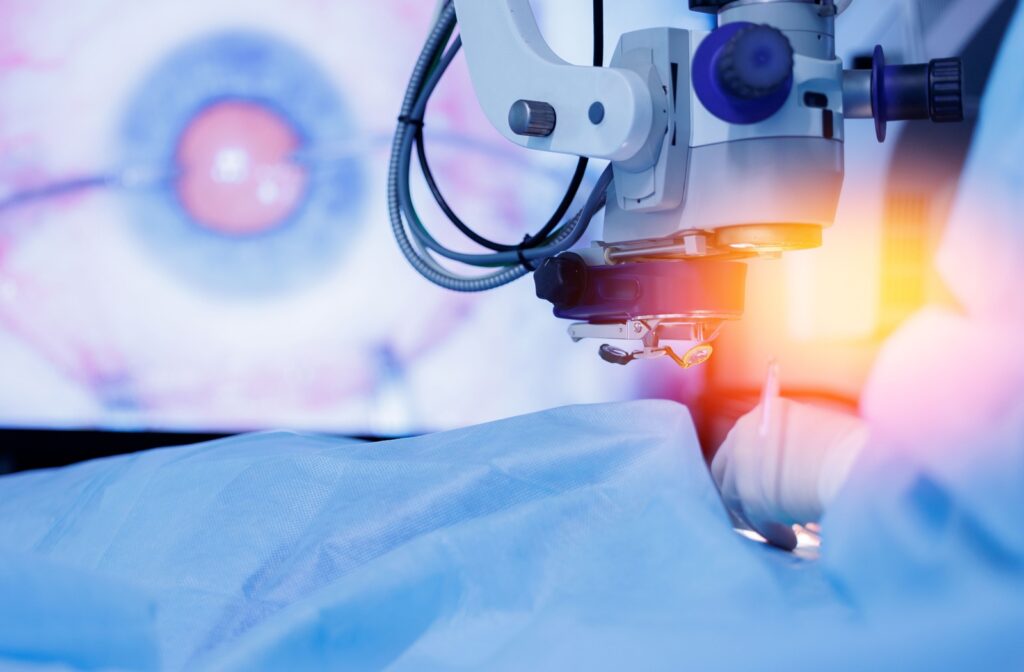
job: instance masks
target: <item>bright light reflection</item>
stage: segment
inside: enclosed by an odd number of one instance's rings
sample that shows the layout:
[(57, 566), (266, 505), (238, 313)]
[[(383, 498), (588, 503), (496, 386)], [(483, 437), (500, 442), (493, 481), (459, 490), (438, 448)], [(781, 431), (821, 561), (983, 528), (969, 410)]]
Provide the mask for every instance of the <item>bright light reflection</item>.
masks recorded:
[(244, 181), (248, 177), (249, 169), (249, 155), (245, 150), (238, 148), (225, 148), (217, 152), (212, 172), (213, 179), (220, 182), (237, 183)]

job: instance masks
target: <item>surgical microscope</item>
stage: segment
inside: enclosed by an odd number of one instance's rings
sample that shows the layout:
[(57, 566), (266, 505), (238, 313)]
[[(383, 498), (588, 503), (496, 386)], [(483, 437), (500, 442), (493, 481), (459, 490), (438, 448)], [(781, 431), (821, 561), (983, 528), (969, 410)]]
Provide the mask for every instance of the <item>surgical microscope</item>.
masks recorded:
[[(926, 64), (888, 65), (881, 45), (875, 47), (870, 69), (845, 69), (835, 52), (836, 19), (853, 0), (689, 0), (690, 10), (716, 15), (717, 28), (705, 31), (660, 27), (622, 34), (608, 67), (603, 67), (601, 1), (594, 0), (595, 62), (590, 66), (571, 65), (556, 55), (542, 36), (528, 0), (450, 0), (442, 4), (406, 91), (392, 152), (388, 186), (390, 219), (400, 250), (418, 272), (436, 284), (457, 291), (480, 291), (498, 287), (532, 272), (538, 297), (551, 303), (556, 317), (572, 320), (570, 338), (608, 340), (598, 349), (602, 359), (615, 364), (667, 356), (684, 368), (704, 363), (713, 353), (712, 343), (725, 322), (742, 317), (747, 260), (821, 246), (823, 229), (833, 223), (844, 178), (844, 124), (847, 119), (873, 119), (878, 141), (885, 141), (887, 122), (902, 120), (963, 121), (963, 102), (960, 59), (938, 59)], [(498, 243), (481, 236), (456, 216), (436, 185), (423, 147), (424, 114), (431, 93), (459, 49), (464, 48), (473, 86), (487, 119), (505, 138), (525, 148), (580, 156), (569, 190), (548, 223), (518, 244)], [(437, 204), (461, 232), (490, 251), (476, 255), (459, 252), (440, 244), (425, 228), (412, 201), (409, 174), (414, 152)], [(580, 211), (564, 219), (583, 180), (589, 158), (609, 162)], [(576, 247), (596, 212), (604, 208), (603, 236), (588, 246)], [(441, 264), (437, 257), (489, 270), (483, 275), (462, 275)]]

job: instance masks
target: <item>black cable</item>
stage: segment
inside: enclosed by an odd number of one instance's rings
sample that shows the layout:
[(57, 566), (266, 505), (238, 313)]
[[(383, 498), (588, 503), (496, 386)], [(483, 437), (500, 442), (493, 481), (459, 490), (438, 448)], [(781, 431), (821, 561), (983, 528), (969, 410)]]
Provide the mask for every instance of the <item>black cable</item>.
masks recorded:
[[(517, 245), (509, 245), (493, 241), (477, 233), (458, 217), (440, 191), (428, 162), (425, 149), (422, 120), (411, 120), (416, 126), (415, 141), (420, 168), (430, 191), (440, 209), (458, 230), (478, 245), (497, 252), (521, 251), (543, 244), (564, 218), (576, 197), (582, 184), (589, 161), (587, 157), (580, 157), (569, 185), (560, 203), (545, 225), (535, 234), (526, 236), (522, 242)], [(604, 54), (604, 23), (603, 0), (593, 0), (593, 66), (599, 67), (603, 66)], [(523, 264), (532, 270), (529, 264)], [(457, 50), (458, 45), (452, 47)]]
[(416, 142), (418, 159), (426, 182), (439, 207), (454, 225), (465, 235), (479, 245), (498, 252), (512, 251), (536, 246), (544, 242), (568, 211), (582, 183), (588, 163), (586, 159), (579, 160), (568, 189), (557, 209), (548, 222), (537, 234), (530, 236), (519, 245), (508, 245), (489, 240), (474, 231), (459, 218), (449, 205), (441, 193), (430, 168), (425, 150), (422, 127), (416, 129)]

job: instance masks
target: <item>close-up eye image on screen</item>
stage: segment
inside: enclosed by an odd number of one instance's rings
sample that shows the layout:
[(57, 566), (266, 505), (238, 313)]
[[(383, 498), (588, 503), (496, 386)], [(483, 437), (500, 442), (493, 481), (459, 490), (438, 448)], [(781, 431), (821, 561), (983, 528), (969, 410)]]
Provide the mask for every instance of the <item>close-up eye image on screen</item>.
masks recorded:
[(25, 670), (869, 670), (1024, 669), (1024, 73), (1024, 9), (1017, 0), (5, 0), (0, 3), (0, 669)]

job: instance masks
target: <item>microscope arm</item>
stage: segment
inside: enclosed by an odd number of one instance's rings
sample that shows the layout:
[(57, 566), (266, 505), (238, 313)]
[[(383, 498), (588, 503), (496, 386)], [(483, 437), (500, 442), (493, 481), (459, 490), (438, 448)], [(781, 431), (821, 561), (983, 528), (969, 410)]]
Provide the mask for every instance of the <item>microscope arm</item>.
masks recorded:
[(650, 138), (655, 119), (652, 95), (647, 83), (635, 72), (626, 69), (578, 66), (567, 63), (553, 52), (541, 34), (528, 0), (455, 0), (459, 28), (473, 85), (480, 104), (492, 125), (510, 141), (528, 148), (616, 161), (628, 160), (642, 150)]

